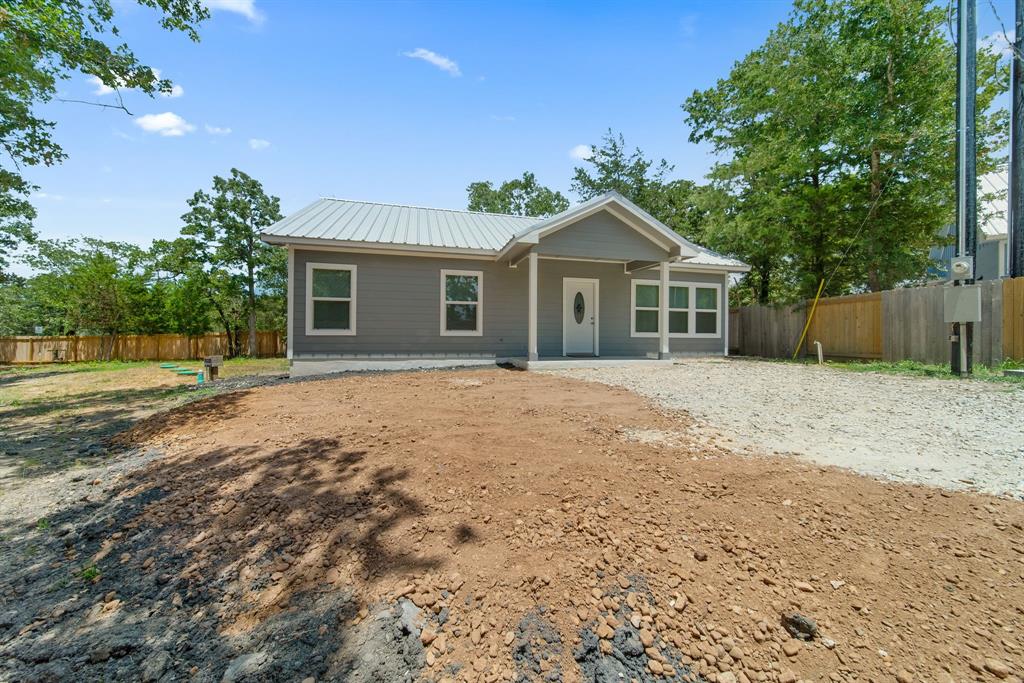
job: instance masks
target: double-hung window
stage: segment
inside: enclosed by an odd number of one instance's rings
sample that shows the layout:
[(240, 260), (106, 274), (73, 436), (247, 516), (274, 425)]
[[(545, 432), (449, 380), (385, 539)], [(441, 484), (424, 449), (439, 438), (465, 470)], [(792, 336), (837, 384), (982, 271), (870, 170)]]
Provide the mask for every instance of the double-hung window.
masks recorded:
[(440, 315), (440, 334), (444, 336), (481, 336), (483, 329), (483, 302), (482, 271), (441, 270)]
[(356, 335), (356, 265), (351, 265), (316, 263), (306, 263), (306, 335)]
[[(672, 282), (669, 288), (668, 321), (670, 337), (717, 337), (721, 335), (719, 313), (720, 284), (708, 284)], [(658, 337), (660, 329), (660, 282), (655, 280), (632, 280), (631, 337)]]

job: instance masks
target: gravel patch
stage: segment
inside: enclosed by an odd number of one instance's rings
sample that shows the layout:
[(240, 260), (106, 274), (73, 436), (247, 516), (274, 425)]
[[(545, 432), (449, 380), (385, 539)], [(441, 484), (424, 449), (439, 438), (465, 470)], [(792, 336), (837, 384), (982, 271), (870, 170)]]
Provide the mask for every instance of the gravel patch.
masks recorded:
[(997, 383), (920, 378), (742, 359), (692, 359), (667, 368), (613, 368), (566, 370), (557, 374), (631, 389), (664, 408), (684, 411), (698, 421), (691, 431), (722, 445), (723, 440), (740, 449), (797, 454), (818, 463), (851, 469), (862, 474), (953, 489), (965, 488), (1024, 499), (1024, 387)]

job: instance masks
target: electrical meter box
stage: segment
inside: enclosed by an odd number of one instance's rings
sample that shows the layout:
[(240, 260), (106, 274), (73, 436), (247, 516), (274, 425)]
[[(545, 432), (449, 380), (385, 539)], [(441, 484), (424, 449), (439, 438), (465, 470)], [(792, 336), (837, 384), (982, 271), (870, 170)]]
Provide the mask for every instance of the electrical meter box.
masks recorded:
[(974, 260), (973, 256), (968, 255), (966, 256), (956, 256), (951, 259), (949, 267), (949, 274), (950, 280), (955, 281), (974, 279)]
[(966, 285), (957, 287), (944, 287), (944, 322), (951, 323), (981, 322), (981, 290), (979, 285)]

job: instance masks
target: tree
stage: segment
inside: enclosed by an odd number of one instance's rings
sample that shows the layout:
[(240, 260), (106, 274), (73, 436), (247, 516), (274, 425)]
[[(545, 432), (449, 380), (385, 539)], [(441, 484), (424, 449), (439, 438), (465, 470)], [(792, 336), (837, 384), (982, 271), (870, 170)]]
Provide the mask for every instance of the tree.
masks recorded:
[(524, 172), (522, 177), (503, 182), (496, 190), (491, 181), (480, 181), (471, 183), (467, 188), (469, 210), (522, 216), (545, 217), (564, 211), (569, 207), (569, 201), (560, 193), (537, 183), (534, 173)]
[(666, 210), (666, 176), (675, 168), (664, 159), (656, 163), (647, 159), (639, 148), (628, 154), (624, 137), (621, 133), (616, 135), (609, 129), (603, 137), (601, 145), (593, 147), (593, 154), (585, 161), (593, 168), (575, 167), (570, 189), (585, 201), (610, 191), (616, 191), (656, 217)]
[(214, 246), (201, 237), (183, 236), (171, 241), (155, 240), (150, 254), (160, 278), (173, 283), (180, 296), (168, 297), (168, 318), (172, 330), (184, 334), (202, 334), (210, 329), (208, 312), (211, 308), (228, 339), (228, 356), (239, 356), (242, 349), (242, 332), (246, 327), (244, 284), (240, 276), (221, 264), (214, 263)]
[[(735, 65), (730, 74), (708, 90), (694, 92), (684, 104), (692, 142), (709, 142), (721, 158), (709, 175), (720, 197), (731, 205), (718, 216), (732, 224), (719, 230), (732, 236), (733, 245), (748, 244), (746, 259), (755, 267), (759, 301), (777, 295), (810, 298), (825, 279), (827, 295), (888, 288), (924, 275), (938, 231), (952, 216), (955, 71), (955, 49), (944, 34), (945, 10), (923, 0), (798, 0), (790, 18), (771, 33), (764, 44)], [(985, 48), (979, 54), (979, 172), (991, 169), (999, 159), (995, 153), (1004, 143), (1005, 112), (991, 107), (1007, 81), (995, 55)]]
[(37, 308), (56, 312), (45, 327), (49, 334), (99, 334), (108, 337), (104, 357), (109, 359), (118, 335), (140, 331), (144, 333), (159, 329), (159, 309), (148, 286), (149, 273), (145, 266), (145, 252), (136, 245), (85, 237), (79, 240), (38, 242), (34, 253), (27, 257), (28, 263), (42, 273), (30, 279), (32, 301)]
[[(36, 214), (27, 197), (35, 187), (22, 176), (22, 167), (60, 163), (67, 156), (53, 137), (54, 123), (37, 116), (36, 106), (56, 98), (58, 82), (77, 72), (97, 77), (107, 86), (118, 89), (135, 89), (150, 95), (171, 90), (171, 81), (158, 78), (153, 69), (141, 63), (125, 43), (114, 44), (119, 33), (114, 23), (114, 5), (108, 0), (5, 0), (0, 6), (0, 148), (5, 158), (0, 169), (0, 271), (7, 266), (7, 257), (20, 241), (33, 239), (32, 221)], [(201, 0), (137, 0), (138, 4), (157, 10), (162, 28), (183, 32), (194, 41), (198, 40), (197, 25), (210, 14)], [(127, 111), (121, 104), (109, 106)]]
[(280, 250), (265, 243), (259, 238), (262, 230), (282, 218), (278, 197), (267, 195), (258, 181), (233, 167), (229, 178), (214, 176), (212, 193), (198, 190), (188, 202), (191, 210), (181, 217), (185, 224), (181, 231), (184, 236), (197, 238), (191, 242), (194, 252), (211, 265), (210, 277), (218, 290), (229, 289), (233, 277), (240, 277), (245, 294), (245, 311), (248, 322), (248, 354), (257, 354), (257, 294), (263, 282), (280, 282), (285, 263)]

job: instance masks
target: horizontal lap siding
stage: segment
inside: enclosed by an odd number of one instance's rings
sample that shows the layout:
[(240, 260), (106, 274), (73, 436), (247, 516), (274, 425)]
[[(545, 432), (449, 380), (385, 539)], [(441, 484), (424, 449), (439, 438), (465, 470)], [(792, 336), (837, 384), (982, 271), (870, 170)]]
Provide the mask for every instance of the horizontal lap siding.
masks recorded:
[[(294, 357), (325, 357), (347, 355), (389, 354), (410, 355), (453, 355), (462, 354), (507, 356), (524, 356), (526, 352), (526, 271), (489, 261), (296, 250), (293, 275), (294, 337)], [(309, 262), (357, 265), (357, 291), (356, 336), (305, 335), (306, 297), (306, 266)], [(440, 336), (440, 273), (442, 269), (483, 271), (483, 336)]]
[(535, 249), (538, 254), (568, 257), (605, 258), (658, 261), (667, 258), (667, 251), (662, 249), (628, 225), (609, 213), (602, 211), (559, 230), (542, 239)]
[[(488, 355), (498, 357), (525, 357), (527, 352), (527, 262), (523, 260), (515, 270), (504, 263), (477, 260), (398, 256), (295, 249), (293, 285), (293, 357), (321, 358), (366, 355)], [(540, 356), (562, 355), (562, 277), (599, 278), (600, 354), (604, 356), (641, 356), (658, 351), (658, 338), (630, 338), (630, 279), (658, 279), (657, 270), (626, 276), (621, 264), (540, 259), (538, 270), (538, 344)], [(308, 262), (357, 265), (357, 335), (348, 336), (305, 335), (306, 266)], [(442, 269), (483, 271), (483, 335), (478, 337), (440, 336), (440, 273)], [(724, 341), (720, 338), (670, 339), (671, 353), (722, 353)], [(673, 272), (672, 280), (723, 284), (723, 275)]]
[[(646, 271), (630, 275), (625, 273), (622, 264), (611, 264), (577, 261), (543, 260), (539, 261), (538, 280), (538, 351), (541, 356), (562, 356), (563, 312), (563, 277), (599, 279), (599, 352), (601, 356), (642, 356), (658, 353), (660, 339), (648, 337), (635, 338), (630, 336), (631, 314), (631, 279), (659, 279), (658, 270)], [(724, 353), (724, 340), (720, 337), (710, 338), (671, 338), (670, 353)], [(671, 272), (671, 280), (676, 281), (723, 284), (725, 278), (718, 274)], [(724, 303), (720, 301), (720, 316), (722, 312)]]

